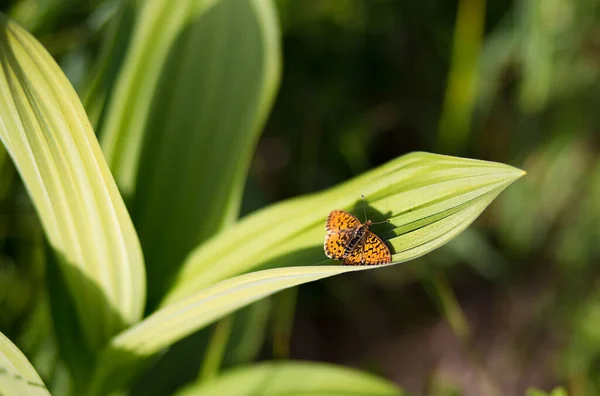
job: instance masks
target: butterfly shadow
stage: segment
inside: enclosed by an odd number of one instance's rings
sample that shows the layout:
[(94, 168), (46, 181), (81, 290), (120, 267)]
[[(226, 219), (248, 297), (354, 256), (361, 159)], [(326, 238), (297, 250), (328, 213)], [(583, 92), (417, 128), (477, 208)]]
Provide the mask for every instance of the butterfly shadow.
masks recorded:
[[(395, 225), (388, 221), (392, 215), (392, 210), (384, 213), (372, 207), (366, 199), (357, 199), (349, 213), (351, 213), (356, 217), (364, 224), (367, 220), (371, 220), (374, 224), (372, 225), (371, 230), (385, 241), (392, 238), (397, 235), (394, 233)], [(396, 253), (390, 244), (386, 244), (390, 250), (392, 254)]]
[[(274, 268), (300, 266), (313, 265), (317, 266), (324, 265), (339, 265), (340, 261), (328, 259), (323, 252), (323, 244), (322, 240), (312, 246), (307, 247), (289, 252), (272, 258), (251, 269), (251, 271), (256, 271)], [(348, 212), (352, 214), (364, 224), (366, 220), (370, 220), (374, 223), (380, 223), (372, 226), (371, 230), (385, 241), (397, 235), (394, 233), (395, 226), (387, 221), (392, 215), (391, 211), (383, 213), (368, 204), (361, 199), (358, 199)], [(324, 218), (321, 223), (323, 228), (323, 239), (326, 235)], [(395, 252), (390, 244), (386, 244), (393, 255)], [(365, 219), (365, 210), (367, 218)]]

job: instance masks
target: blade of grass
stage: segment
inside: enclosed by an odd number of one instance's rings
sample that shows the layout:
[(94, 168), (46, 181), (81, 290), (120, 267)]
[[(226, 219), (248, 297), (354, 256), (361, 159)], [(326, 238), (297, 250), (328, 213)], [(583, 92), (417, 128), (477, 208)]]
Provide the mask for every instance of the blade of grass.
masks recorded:
[(472, 115), (476, 102), (478, 78), (478, 60), (482, 44), (484, 31), (486, 0), (461, 0), (459, 3), (453, 42), (452, 62), (448, 78), (448, 83), (446, 89), (442, 114), (439, 127), (438, 138), (441, 148), (451, 152), (458, 152), (463, 151), (468, 140)]
[(527, 112), (534, 112), (543, 108), (548, 100), (551, 87), (553, 83), (553, 72), (554, 60), (552, 55), (556, 30), (558, 25), (554, 19), (547, 16), (555, 14), (556, 5), (546, 2), (535, 3), (525, 2), (518, 5), (518, 16), (521, 20), (522, 40), (523, 75), (520, 90), (520, 103), (523, 110)]
[(0, 333), (0, 395), (26, 395), (37, 396), (50, 395), (43, 382), (29, 361), (23, 354), (4, 334)]
[(465, 314), (448, 280), (442, 271), (437, 271), (431, 275), (423, 282), (426, 290), (438, 308), (440, 312), (446, 319), (455, 335), (466, 345), (469, 343), (471, 330)]
[(234, 317), (230, 315), (218, 321), (211, 336), (207, 350), (205, 354), (199, 377), (199, 381), (207, 381), (217, 376), (221, 368), (229, 339), (230, 339)]
[(208, 383), (196, 383), (177, 393), (177, 396), (228, 395), (250, 396), (255, 395), (273, 396), (280, 395), (336, 395), (340, 396), (363, 395), (377, 396), (382, 395), (405, 395), (403, 391), (392, 383), (371, 374), (348, 368), (327, 364), (287, 361), (264, 363), (232, 370)]
[(289, 358), (290, 341), (293, 327), (294, 317), (296, 311), (297, 293), (299, 288), (290, 288), (280, 293), (274, 299), (275, 301), (273, 313), (272, 328), (272, 335), (273, 355), (275, 359), (285, 359)]
[(143, 261), (138, 239), (128, 214), (76, 93), (54, 60), (34, 38), (15, 24), (0, 15), (0, 137), (17, 168), (28, 190), (57, 259), (76, 308), (86, 341), (94, 348), (103, 345), (108, 338), (141, 317), (145, 296), (145, 285)]
[(259, 354), (264, 342), (267, 325), (271, 311), (271, 299), (266, 298), (256, 302), (235, 312), (234, 324), (228, 347), (224, 361), (224, 367), (230, 367), (248, 363), (255, 360)]

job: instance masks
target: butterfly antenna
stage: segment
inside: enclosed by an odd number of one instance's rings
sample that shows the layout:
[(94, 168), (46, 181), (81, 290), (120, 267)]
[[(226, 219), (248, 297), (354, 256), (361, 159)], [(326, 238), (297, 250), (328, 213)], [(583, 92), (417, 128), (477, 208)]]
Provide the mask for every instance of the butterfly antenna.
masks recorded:
[(365, 219), (365, 223), (367, 221), (366, 206), (366, 201), (364, 195), (361, 194), (361, 195), (363, 202), (363, 207)]
[(379, 222), (372, 223), (372, 225), (375, 225), (385, 223), (390, 223), (391, 221), (392, 220), (389, 219)]
[[(365, 223), (367, 221), (366, 206), (366, 201), (364, 195), (361, 194), (361, 196), (363, 200), (363, 206), (365, 219)], [(372, 225), (380, 224), (385, 223), (390, 223), (390, 219), (387, 219), (387, 220), (379, 222), (372, 223)]]

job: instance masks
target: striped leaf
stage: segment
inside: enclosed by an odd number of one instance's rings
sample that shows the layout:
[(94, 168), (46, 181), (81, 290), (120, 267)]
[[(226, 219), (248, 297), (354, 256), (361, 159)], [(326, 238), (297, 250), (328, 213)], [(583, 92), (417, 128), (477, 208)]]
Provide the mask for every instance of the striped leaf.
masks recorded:
[(102, 346), (109, 337), (141, 318), (145, 297), (145, 278), (142, 254), (136, 233), (79, 99), (69, 82), (53, 59), (35, 39), (21, 28), (4, 17), (0, 17), (0, 137), (20, 174), (38, 213), (49, 243), (53, 250), (69, 293), (73, 300), (85, 340), (92, 349)]

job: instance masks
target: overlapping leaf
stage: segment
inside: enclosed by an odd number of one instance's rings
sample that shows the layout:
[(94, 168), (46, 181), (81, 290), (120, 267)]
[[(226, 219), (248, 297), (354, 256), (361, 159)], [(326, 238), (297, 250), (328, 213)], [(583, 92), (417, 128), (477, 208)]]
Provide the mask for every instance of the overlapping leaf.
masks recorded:
[(279, 40), (276, 13), (270, 0), (188, 0), (180, 1), (150, 0), (141, 9), (126, 58), (113, 92), (101, 136), (102, 145), (119, 185), (130, 200), (129, 207), (147, 259), (149, 298), (151, 308), (165, 292), (186, 255), (202, 241), (237, 219), (246, 175), (255, 146), (272, 102), (279, 78)]
[(46, 396), (50, 395), (43, 382), (35, 370), (27, 359), (22, 353), (4, 334), (0, 333), (0, 395)]
[[(415, 258), (432, 250), (448, 241), (469, 225), (502, 190), (524, 174), (520, 170), (501, 164), (422, 153), (414, 153), (400, 158), (341, 186), (313, 196), (289, 201), (263, 210), (249, 217), (200, 248), (189, 259), (179, 282), (158, 311), (113, 339), (105, 351), (102, 368), (97, 381), (101, 383), (112, 376), (117, 365), (151, 355), (174, 342), (237, 309), (283, 289), (345, 272), (377, 268), (377, 266), (356, 266), (322, 265), (333, 263), (324, 257), (322, 245), (325, 219), (330, 209), (352, 207), (352, 198), (358, 191), (365, 192), (369, 198), (371, 219), (375, 217), (375, 211), (386, 214), (378, 216), (391, 218), (390, 230), (379, 233), (393, 249), (393, 262), (397, 263)], [(257, 271), (224, 279), (263, 266), (285, 267)]]
[(360, 195), (365, 194), (369, 207), (367, 214), (373, 221), (390, 219), (391, 225), (373, 228), (393, 247), (393, 262), (400, 262), (410, 260), (426, 253), (446, 242), (471, 223), (488, 204), (507, 186), (522, 175), (522, 171), (502, 164), (423, 153), (414, 153), (399, 158), (337, 187), (318, 194), (288, 201), (269, 207), (243, 219), (239, 224), (200, 247), (189, 256), (175, 286), (167, 297), (165, 304), (176, 301), (220, 280), (261, 267), (302, 265), (326, 263), (322, 248), (325, 218), (331, 209), (353, 210), (361, 219), (363, 210)]
[(356, 370), (327, 364), (287, 361), (264, 363), (232, 370), (210, 382), (194, 384), (177, 393), (177, 396), (228, 395), (248, 396), (255, 395), (271, 396), (294, 395), (333, 395), (344, 396), (363, 395), (380, 396), (405, 395), (403, 391), (390, 382)]
[(35, 39), (15, 24), (1, 16), (0, 21), (0, 137), (24, 181), (58, 261), (68, 289), (73, 299), (86, 342), (93, 348), (101, 346), (112, 335), (141, 317), (145, 296), (145, 280), (142, 255), (136, 233), (77, 95), (57, 64)]

